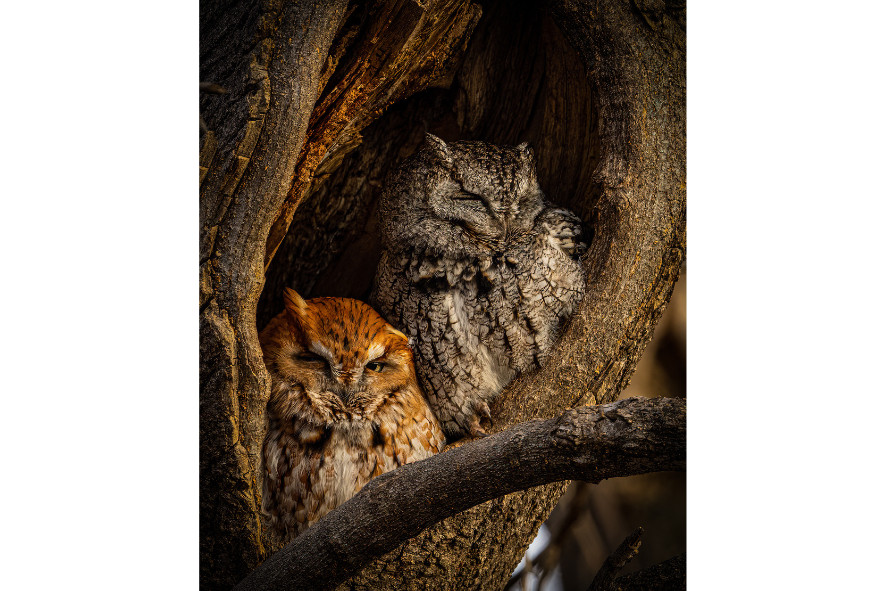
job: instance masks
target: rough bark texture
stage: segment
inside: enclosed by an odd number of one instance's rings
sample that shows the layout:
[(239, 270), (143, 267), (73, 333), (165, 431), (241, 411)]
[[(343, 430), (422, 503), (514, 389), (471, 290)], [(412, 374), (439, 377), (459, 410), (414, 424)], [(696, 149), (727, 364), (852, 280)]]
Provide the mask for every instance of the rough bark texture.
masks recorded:
[[(555, 480), (574, 479), (596, 482), (608, 477), (685, 468), (685, 401), (678, 399), (646, 399), (632, 398), (601, 406), (571, 410), (556, 419), (529, 421), (484, 439), (472, 441), (428, 459), (408, 465), (373, 480), (359, 494), (327, 516), (266, 561), (235, 588), (239, 591), (254, 591), (279, 588), (320, 591), (333, 588), (372, 559), (395, 547), (398, 542), (445, 518), (488, 499)], [(601, 570), (599, 588), (608, 590), (615, 575), (635, 553), (641, 529), (621, 546), (631, 546), (632, 553), (620, 548)]]
[[(200, 136), (200, 283), (201, 581), (205, 588), (229, 588), (274, 551), (263, 534), (259, 515), (261, 480), (260, 448), (265, 432), (264, 410), (269, 387), (256, 332), (278, 310), (282, 285), (293, 285), (305, 295), (366, 296), (379, 252), (372, 214), (384, 174), (411, 152), (427, 129), (448, 140), (477, 138), (495, 142), (531, 141), (538, 155), (541, 186), (552, 200), (576, 210), (594, 229), (587, 260), (587, 295), (547, 367), (514, 383), (495, 407), (496, 430), (534, 418), (553, 418), (569, 407), (614, 400), (629, 378), (667, 302), (683, 260), (685, 245), (685, 18), (681, 3), (631, 0), (560, 0), (541, 6), (528, 2), (484, 2), (482, 9), (470, 1), (232, 1), (201, 4), (201, 81), (222, 85), (229, 93), (201, 95), (201, 113), (209, 131)], [(372, 565), (345, 588), (501, 588), (566, 485), (558, 482), (496, 499), (437, 524)]]
[[(533, 418), (554, 416), (564, 408), (614, 400), (627, 383), (676, 282), (685, 247), (685, 133), (682, 30), (674, 20), (662, 16), (663, 27), (652, 29), (629, 2), (578, 3), (555, 5), (557, 21), (587, 66), (599, 124), (599, 155), (591, 141), (583, 160), (588, 176), (576, 185), (584, 190), (558, 202), (588, 214), (595, 233), (587, 259), (588, 281), (585, 300), (565, 332), (561, 343), (548, 366), (513, 383), (493, 410), (498, 429)], [(566, 486), (555, 483), (493, 500), (437, 524), (366, 569), (342, 589), (434, 589), (440, 588), (501, 589)], [(554, 173), (542, 187), (552, 195), (558, 189)], [(568, 105), (575, 95), (562, 100)]]
[(266, 557), (260, 521), (260, 451), (265, 429), (264, 412), (270, 383), (263, 364), (255, 322), (256, 306), (263, 282), (264, 247), (269, 229), (286, 196), (319, 88), (317, 83), (338, 25), (344, 18), (347, 1), (323, 3), (303, 2), (261, 4), (257, 2), (204, 3), (201, 7), (201, 79), (228, 88), (228, 95), (203, 97), (201, 106), (208, 129), (201, 148), (200, 237), (200, 436), (200, 496), (201, 580), (206, 588), (228, 588)]
[(202, 138), (200, 210), (201, 460), (201, 580), (206, 588), (228, 588), (263, 560), (270, 550), (259, 519), (261, 479), (260, 450), (266, 427), (264, 417), (269, 385), (257, 338), (256, 308), (263, 285), (266, 248), (285, 227), (320, 162), (334, 160), (337, 149), (392, 102), (435, 82), (479, 17), (479, 9), (466, 2), (438, 2), (427, 11), (408, 1), (349, 6), (348, 1), (282, 3), (282, 1), (201, 3), (201, 80), (224, 86), (229, 95), (202, 97), (200, 109), (209, 130)]

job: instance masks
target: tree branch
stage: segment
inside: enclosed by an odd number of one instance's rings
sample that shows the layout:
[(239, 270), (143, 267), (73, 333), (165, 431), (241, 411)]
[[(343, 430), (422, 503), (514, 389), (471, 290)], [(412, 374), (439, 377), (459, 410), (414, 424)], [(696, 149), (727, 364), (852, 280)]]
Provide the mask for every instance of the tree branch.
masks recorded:
[[(552, 201), (576, 212), (594, 229), (588, 256), (586, 294), (545, 367), (517, 379), (496, 402), (496, 425), (511, 426), (533, 418), (554, 418), (570, 406), (613, 401), (628, 382), (670, 295), (685, 254), (685, 9), (670, 4), (651, 28), (630, 0), (483, 1), (484, 18), (473, 0), (410, 3), (403, 0), (256, 2), (201, 2), (200, 78), (228, 88), (228, 95), (201, 95), (201, 112), (210, 130), (203, 135), (200, 163), (200, 279), (201, 587), (228, 590), (277, 548), (259, 520), (262, 481), (261, 446), (265, 436), (269, 380), (259, 345), (255, 318), (262, 289), (270, 315), (283, 305), (273, 300), (294, 278), (316, 287), (315, 295), (358, 295), (368, 291), (380, 247), (373, 218), (381, 175), (412, 151), (426, 128), (453, 139), (479, 139), (507, 145), (529, 140), (537, 149), (539, 180)], [(485, 503), (438, 523), (363, 570), (354, 588), (500, 590), (566, 484), (556, 482)], [(262, 282), (267, 246), (275, 225), (281, 234), (294, 208), (302, 214), (287, 233), (297, 243)], [(427, 86), (440, 86), (406, 101), (399, 100)], [(322, 251), (335, 244), (335, 262)]]
[(624, 575), (615, 579), (613, 586), (614, 591), (642, 591), (648, 589), (655, 589), (659, 591), (686, 591), (686, 554), (684, 553), (635, 573)]
[[(581, 483), (569, 503), (566, 515), (556, 530), (552, 532), (551, 539), (544, 549), (539, 552), (532, 564), (528, 560), (529, 556), (527, 551), (527, 564), (521, 571), (512, 576), (504, 587), (504, 591), (506, 591), (520, 580), (521, 576), (526, 574), (528, 568), (532, 567), (536, 569), (538, 577), (536, 588), (542, 590), (544, 582), (552, 573), (559, 564), (563, 545), (568, 535), (574, 528), (580, 516), (588, 511), (588, 493), (591, 485), (587, 483)], [(528, 585), (524, 584), (523, 589), (529, 589)]]
[(599, 570), (588, 589), (588, 591), (613, 591), (613, 582), (616, 576), (624, 567), (627, 563), (635, 557), (639, 550), (641, 543), (640, 539), (643, 533), (643, 528), (638, 528), (629, 534), (625, 539), (606, 560)]
[(658, 471), (685, 469), (685, 400), (632, 398), (605, 405), (573, 409), (554, 419), (529, 421), (483, 439), (472, 441), (423, 461), (412, 463), (371, 480), (357, 495), (325, 517), (253, 571), (235, 589), (242, 591), (278, 588), (316, 590), (331, 589), (355, 574), (370, 562), (435, 523), (488, 500), (550, 482), (574, 479), (597, 483), (606, 478)]
[(643, 591), (649, 589), (655, 589), (659, 591), (686, 591), (686, 557), (685, 553), (637, 572), (615, 577), (637, 554), (641, 545), (640, 538), (643, 533), (643, 528), (636, 528), (607, 559), (601, 567), (587, 591)]

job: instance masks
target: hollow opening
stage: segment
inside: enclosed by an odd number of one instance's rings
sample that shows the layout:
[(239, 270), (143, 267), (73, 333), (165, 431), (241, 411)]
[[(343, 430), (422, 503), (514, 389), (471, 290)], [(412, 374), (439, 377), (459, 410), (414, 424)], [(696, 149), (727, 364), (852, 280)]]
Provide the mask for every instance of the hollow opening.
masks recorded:
[(283, 287), (294, 287), (303, 297), (330, 296), (368, 299), (381, 251), (376, 210), (386, 174), (419, 147), (427, 131), (447, 141), (478, 140), (507, 145), (528, 141), (535, 151), (540, 185), (549, 200), (572, 210), (590, 225), (592, 211), (601, 191), (592, 180), (601, 150), (593, 98), (594, 89), (578, 53), (571, 48), (551, 17), (533, 2), (482, 1), (483, 15), (447, 88), (430, 88), (394, 105), (361, 132), (363, 142), (342, 159), (331, 159), (317, 170), (309, 194), (296, 212), (287, 234), (268, 269), (256, 319), (260, 331), (281, 308)]

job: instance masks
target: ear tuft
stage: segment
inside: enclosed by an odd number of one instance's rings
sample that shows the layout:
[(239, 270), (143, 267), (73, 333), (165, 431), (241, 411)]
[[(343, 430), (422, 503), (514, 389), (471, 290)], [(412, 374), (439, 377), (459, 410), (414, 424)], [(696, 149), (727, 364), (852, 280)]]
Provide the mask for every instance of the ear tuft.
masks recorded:
[(284, 288), (283, 296), (286, 309), (293, 313), (300, 318), (307, 311), (307, 305), (303, 298), (294, 290), (289, 288)]
[(450, 160), (451, 156), (448, 146), (445, 141), (434, 135), (426, 132), (424, 145), (429, 148), (440, 157), (446, 160)]
[(409, 341), (408, 337), (403, 333), (392, 326), (390, 324), (387, 328), (388, 332), (396, 336), (401, 337), (404, 341)]

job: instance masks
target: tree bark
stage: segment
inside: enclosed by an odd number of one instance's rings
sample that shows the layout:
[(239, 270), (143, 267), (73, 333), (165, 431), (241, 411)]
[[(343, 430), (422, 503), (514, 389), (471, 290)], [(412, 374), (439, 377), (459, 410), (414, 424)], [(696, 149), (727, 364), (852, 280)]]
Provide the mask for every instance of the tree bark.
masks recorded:
[[(572, 479), (596, 482), (609, 477), (639, 474), (652, 471), (685, 469), (685, 401), (678, 399), (647, 399), (631, 398), (603, 406), (574, 409), (555, 419), (529, 421), (487, 438), (474, 441), (377, 477), (346, 503), (334, 511), (267, 560), (235, 588), (240, 591), (286, 588), (291, 590), (320, 591), (334, 588), (369, 562), (430, 525), (487, 500), (557, 480)], [(623, 552), (598, 583), (608, 589), (615, 575), (633, 555)], [(633, 546), (640, 537), (636, 532)]]
[(337, 28), (345, 17), (346, 0), (326, 3), (301, 2), (263, 5), (257, 2), (201, 3), (201, 79), (228, 88), (229, 95), (202, 97), (201, 109), (208, 128), (201, 147), (200, 238), (200, 501), (201, 581), (206, 588), (229, 588), (266, 557), (260, 521), (260, 451), (265, 428), (263, 415), (270, 384), (263, 363), (255, 324), (256, 306), (261, 289), (265, 241), (271, 225), (288, 192), (297, 157), (304, 142), (311, 110), (318, 97), (320, 75)]
[[(273, 552), (260, 522), (261, 456), (269, 382), (257, 340), (258, 328), (280, 308), (282, 285), (293, 285), (305, 295), (367, 296), (379, 248), (372, 215), (383, 175), (411, 152), (427, 129), (448, 140), (473, 138), (510, 143), (529, 140), (538, 155), (541, 185), (551, 199), (576, 211), (594, 230), (587, 258), (587, 294), (547, 366), (514, 382), (494, 407), (495, 430), (536, 418), (551, 418), (570, 407), (613, 401), (627, 383), (674, 286), (685, 252), (685, 9), (678, 3), (647, 0), (558, 0), (542, 7), (530, 2), (485, 2), (482, 7), (468, 1), (290, 2), (229, 1), (201, 4), (201, 81), (218, 84), (229, 93), (201, 95), (201, 113), (209, 131), (201, 136), (200, 173), (200, 359), (201, 583), (208, 589), (228, 589)], [(501, 588), (566, 484), (554, 483), (495, 499), (441, 522), (369, 566), (345, 588)]]

